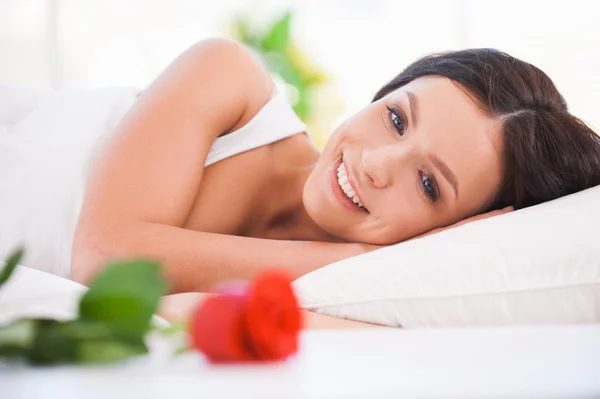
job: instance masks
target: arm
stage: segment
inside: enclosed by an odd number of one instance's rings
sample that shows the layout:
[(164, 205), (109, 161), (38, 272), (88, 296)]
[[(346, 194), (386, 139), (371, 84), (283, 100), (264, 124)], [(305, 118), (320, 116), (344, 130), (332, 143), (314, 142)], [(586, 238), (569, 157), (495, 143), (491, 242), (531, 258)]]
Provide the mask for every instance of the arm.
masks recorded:
[(327, 264), (362, 252), (361, 244), (341, 244), (264, 240), (192, 231), (182, 228), (196, 196), (202, 177), (206, 158), (211, 146), (219, 135), (235, 130), (251, 119), (273, 94), (274, 87), (267, 72), (244, 47), (230, 40), (218, 39), (199, 43), (177, 58), (143, 95), (116, 128), (113, 139), (90, 176), (73, 243), (71, 275), (74, 280), (86, 283), (107, 260), (134, 257), (147, 257), (161, 261), (173, 292), (206, 291), (217, 282), (232, 278), (250, 278), (263, 268), (282, 267), (298, 276)]
[[(158, 314), (171, 322), (180, 323), (186, 322), (190, 317), (191, 313), (206, 296), (211, 294), (201, 293), (185, 293), (183, 294), (169, 295), (162, 298)], [(307, 329), (348, 329), (353, 328), (384, 327), (378, 325), (327, 316), (309, 311), (303, 310), (304, 327)]]

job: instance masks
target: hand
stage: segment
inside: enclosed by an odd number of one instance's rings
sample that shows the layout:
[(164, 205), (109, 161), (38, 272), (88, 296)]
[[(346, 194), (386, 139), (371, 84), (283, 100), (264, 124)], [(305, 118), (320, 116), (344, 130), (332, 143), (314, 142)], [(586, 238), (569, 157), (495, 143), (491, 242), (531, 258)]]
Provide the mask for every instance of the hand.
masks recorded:
[(500, 215), (514, 211), (514, 207), (510, 206), (499, 210), (496, 210), (476, 215), (458, 222), (449, 226), (434, 229), (430, 231), (417, 236), (411, 238), (410, 240), (424, 237), (428, 235), (435, 234), (445, 230), (453, 228), (475, 221), (492, 217)]
[[(474, 221), (488, 218), (500, 215), (514, 211), (514, 207), (510, 206), (505, 208), (476, 215), (458, 222), (449, 226), (434, 229), (430, 231), (405, 240), (406, 241), (424, 237), (433, 234), (438, 233), (442, 231), (460, 226)], [(353, 251), (349, 256), (354, 256), (369, 252), (392, 245), (394, 244), (381, 245), (377, 244), (357, 243), (353, 245)]]

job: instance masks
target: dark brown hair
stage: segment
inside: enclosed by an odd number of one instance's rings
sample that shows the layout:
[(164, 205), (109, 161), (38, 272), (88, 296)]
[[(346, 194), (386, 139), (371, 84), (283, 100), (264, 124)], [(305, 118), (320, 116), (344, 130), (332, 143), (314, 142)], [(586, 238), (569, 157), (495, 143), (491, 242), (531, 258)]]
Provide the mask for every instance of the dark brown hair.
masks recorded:
[(503, 180), (495, 201), (490, 209), (497, 209), (510, 205), (516, 209), (534, 205), (589, 188), (600, 184), (600, 137), (580, 120), (569, 113), (564, 99), (548, 76), (535, 66), (493, 49), (470, 49), (427, 56), (413, 63), (376, 93), (373, 102), (419, 77), (434, 75), (446, 77), (461, 85), (479, 102), (479, 106), (491, 117), (501, 119), (503, 126)]

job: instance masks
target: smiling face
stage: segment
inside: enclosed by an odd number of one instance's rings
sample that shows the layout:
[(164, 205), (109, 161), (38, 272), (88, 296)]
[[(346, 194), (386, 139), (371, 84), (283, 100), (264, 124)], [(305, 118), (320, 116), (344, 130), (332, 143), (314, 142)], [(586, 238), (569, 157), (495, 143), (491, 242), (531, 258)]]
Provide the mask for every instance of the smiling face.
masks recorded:
[(379, 244), (395, 243), (435, 228), (448, 225), (481, 212), (491, 204), (500, 186), (502, 175), (501, 152), (501, 123), (486, 115), (462, 87), (447, 78), (430, 76), (416, 79), (368, 106), (338, 127), (331, 136), (316, 165), (305, 183), (303, 197), (305, 208), (314, 222), (326, 231), (346, 241)]

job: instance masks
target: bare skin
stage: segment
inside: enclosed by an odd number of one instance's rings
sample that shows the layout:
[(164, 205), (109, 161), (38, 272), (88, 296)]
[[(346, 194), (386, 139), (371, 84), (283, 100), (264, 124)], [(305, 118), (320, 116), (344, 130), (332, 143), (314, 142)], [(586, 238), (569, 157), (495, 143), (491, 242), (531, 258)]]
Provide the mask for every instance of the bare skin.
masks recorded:
[[(170, 295), (163, 298), (159, 307), (158, 314), (170, 322), (175, 323), (186, 323), (190, 318), (192, 311), (210, 294), (202, 293), (185, 293), (181, 294)], [(360, 322), (328, 316), (308, 311), (302, 311), (303, 319), (303, 327), (309, 329), (339, 329), (383, 327), (378, 325)]]
[[(406, 93), (396, 92), (369, 106), (337, 129), (321, 155), (304, 133), (237, 155), (204, 169), (207, 153), (216, 139), (245, 125), (276, 92), (267, 71), (244, 47), (232, 41), (218, 39), (199, 43), (176, 59), (136, 103), (120, 123), (89, 181), (73, 244), (71, 278), (86, 284), (110, 258), (147, 257), (160, 260), (174, 293), (210, 290), (217, 283), (234, 278), (251, 278), (263, 270), (276, 267), (288, 270), (294, 278), (331, 263), (394, 243), (439, 231), (442, 227), (495, 215), (509, 210), (478, 215), (489, 204), (501, 179), (499, 132), (495, 121), (482, 114), (473, 101), (460, 88), (443, 78), (414, 81), (410, 89), (418, 98), (419, 125), (407, 119), (405, 132), (399, 134), (397, 116), (389, 108), (411, 115)], [(352, 172), (352, 182), (369, 212), (353, 209), (336, 198), (330, 185), (332, 167), (342, 158)], [(459, 196), (430, 159), (432, 153), (444, 161), (458, 183)], [(423, 176), (436, 179), (426, 187), (435, 187), (439, 199), (427, 201)]]

